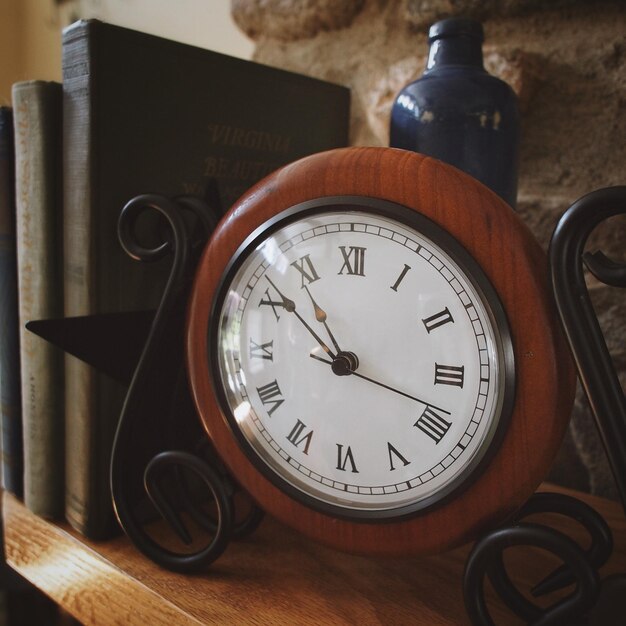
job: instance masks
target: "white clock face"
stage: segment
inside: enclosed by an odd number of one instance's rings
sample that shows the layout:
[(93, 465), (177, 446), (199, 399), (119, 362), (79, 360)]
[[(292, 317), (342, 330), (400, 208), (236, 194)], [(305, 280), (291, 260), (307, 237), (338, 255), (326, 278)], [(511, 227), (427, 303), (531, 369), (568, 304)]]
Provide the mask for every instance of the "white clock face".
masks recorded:
[(379, 210), (324, 206), (320, 211), (297, 213), (278, 223), (239, 254), (222, 289), (223, 300), (216, 311), (218, 321), (212, 352), (221, 387), (218, 391), (231, 426), (249, 456), (264, 473), (297, 498), (323, 510), (358, 517), (385, 517), (430, 506), (470, 479), (492, 443), (508, 401), (512, 377), (506, 323), (493, 294), (475, 264), (430, 221), (396, 207), (392, 216)]

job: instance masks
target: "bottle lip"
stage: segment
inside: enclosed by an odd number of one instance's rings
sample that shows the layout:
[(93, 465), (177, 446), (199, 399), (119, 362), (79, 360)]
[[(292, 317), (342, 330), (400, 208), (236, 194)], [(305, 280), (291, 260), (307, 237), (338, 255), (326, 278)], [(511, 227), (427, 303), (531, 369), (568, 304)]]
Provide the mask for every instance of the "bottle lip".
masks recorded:
[(482, 43), (484, 40), (484, 33), (482, 25), (479, 21), (468, 18), (458, 17), (454, 17), (441, 20), (435, 23), (429, 28), (428, 40), (429, 44), (438, 39), (454, 36), (466, 36), (476, 38)]

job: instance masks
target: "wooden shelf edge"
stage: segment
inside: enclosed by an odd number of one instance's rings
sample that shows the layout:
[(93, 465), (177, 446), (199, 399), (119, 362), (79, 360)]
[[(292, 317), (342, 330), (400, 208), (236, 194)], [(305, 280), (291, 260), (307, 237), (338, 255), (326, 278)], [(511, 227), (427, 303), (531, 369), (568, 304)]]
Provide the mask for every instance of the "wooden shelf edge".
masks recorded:
[[(444, 554), (421, 558), (369, 558), (350, 555), (318, 545), (269, 518), (248, 540), (231, 544), (226, 552), (203, 575), (187, 576), (162, 569), (140, 554), (124, 536), (103, 543), (86, 540), (67, 525), (49, 522), (31, 513), (14, 495), (3, 494), (6, 562), (85, 625), (106, 626), (115, 623), (130, 626), (162, 626), (236, 623), (320, 625), (413, 623), (443, 626), (457, 626), (468, 623), (463, 604), (461, 581), (470, 545)], [(540, 490), (562, 492), (584, 500), (602, 514), (614, 532), (614, 552), (608, 564), (601, 569), (601, 577), (626, 570), (626, 519), (619, 503), (546, 484)], [(523, 550), (512, 553), (511, 570), (514, 581), (526, 590), (545, 575), (543, 556), (534, 550), (531, 558)], [(488, 600), (494, 621), (500, 625), (520, 624), (497, 599)], [(555, 521), (555, 515), (549, 519), (584, 545), (589, 542), (584, 530), (570, 520)]]
[[(122, 623), (130, 626), (187, 624), (197, 626), (202, 623), (149, 588), (143, 583), (122, 570), (67, 528), (49, 522), (33, 514), (14, 496), (5, 492), (3, 496), (3, 511), (6, 561), (14, 569), (63, 607), (81, 622), (88, 624)], [(103, 621), (99, 615), (108, 615), (108, 621)]]

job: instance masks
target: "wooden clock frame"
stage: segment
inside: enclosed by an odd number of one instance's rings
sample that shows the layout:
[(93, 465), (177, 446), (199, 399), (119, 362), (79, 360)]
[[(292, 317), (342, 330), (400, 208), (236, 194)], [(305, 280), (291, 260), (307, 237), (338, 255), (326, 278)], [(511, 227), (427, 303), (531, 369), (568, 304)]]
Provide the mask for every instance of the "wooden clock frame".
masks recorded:
[[(575, 369), (558, 324), (547, 282), (547, 259), (534, 238), (511, 208), (478, 181), (452, 167), (416, 153), (389, 148), (346, 148), (313, 155), (284, 167), (255, 186), (236, 203), (217, 228), (200, 261), (189, 304), (187, 330), (187, 363), (194, 401), (207, 432), (223, 461), (261, 508), (315, 540), (336, 548), (363, 554), (397, 555), (439, 552), (474, 539), (483, 531), (506, 520), (526, 501), (546, 475), (563, 436), (571, 410), (575, 386)], [(508, 320), (515, 354), (516, 392), (508, 427), (498, 447), (475, 479), (450, 497), (409, 517), (380, 521), (343, 519), (308, 507), (281, 490), (250, 461), (231, 428), (215, 392), (207, 350), (207, 338), (214, 300), (233, 256), (252, 232), (286, 209), (313, 199), (336, 196), (358, 196), (379, 199), (407, 207), (425, 216), (449, 233), (474, 259), (495, 289)]]

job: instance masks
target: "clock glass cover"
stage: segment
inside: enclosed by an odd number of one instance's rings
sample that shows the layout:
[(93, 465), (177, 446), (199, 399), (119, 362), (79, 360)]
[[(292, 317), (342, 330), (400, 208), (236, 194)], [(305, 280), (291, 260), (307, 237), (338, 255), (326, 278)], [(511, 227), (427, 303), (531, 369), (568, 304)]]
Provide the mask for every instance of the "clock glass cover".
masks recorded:
[(514, 394), (513, 352), (506, 319), (495, 292), (471, 256), (445, 231), (415, 211), (379, 199), (317, 199), (287, 210), (257, 230), (240, 247), (225, 274), (213, 312), (208, 348), (216, 392), (230, 427), (252, 462), (271, 480), (296, 499), (316, 509), (348, 518), (382, 519), (413, 514), (439, 502), (471, 481), (503, 435)]

